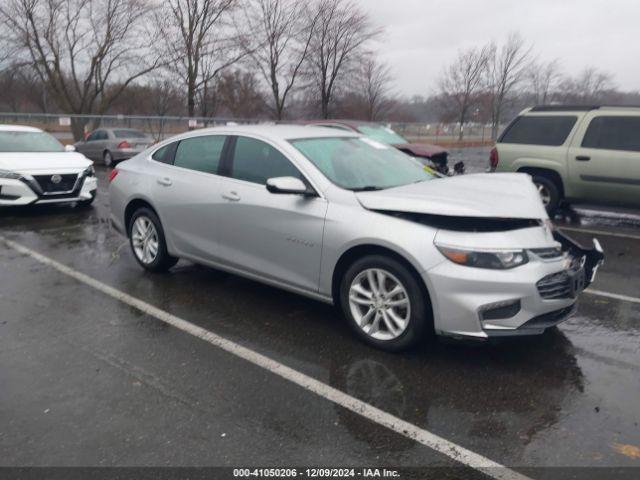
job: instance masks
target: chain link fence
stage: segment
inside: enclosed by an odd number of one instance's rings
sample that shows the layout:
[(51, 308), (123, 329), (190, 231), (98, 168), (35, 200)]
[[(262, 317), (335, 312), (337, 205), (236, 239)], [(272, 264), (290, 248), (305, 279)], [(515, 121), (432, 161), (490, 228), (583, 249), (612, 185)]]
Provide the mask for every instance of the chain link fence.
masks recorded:
[[(33, 126), (51, 133), (63, 143), (73, 143), (72, 121), (86, 124), (85, 130), (89, 131), (99, 127), (109, 127), (132, 128), (146, 132), (158, 141), (194, 129), (232, 124), (274, 123), (267, 120), (207, 117), (155, 116), (121, 115), (77, 115), (30, 113), (5, 113), (0, 113), (0, 124), (9, 124)], [(489, 125), (475, 124), (465, 124), (463, 131), (463, 141), (460, 143), (460, 126), (456, 124), (439, 123), (391, 122), (381, 122), (393, 129), (410, 141), (437, 144), (444, 146), (478, 146), (491, 144), (491, 129)]]

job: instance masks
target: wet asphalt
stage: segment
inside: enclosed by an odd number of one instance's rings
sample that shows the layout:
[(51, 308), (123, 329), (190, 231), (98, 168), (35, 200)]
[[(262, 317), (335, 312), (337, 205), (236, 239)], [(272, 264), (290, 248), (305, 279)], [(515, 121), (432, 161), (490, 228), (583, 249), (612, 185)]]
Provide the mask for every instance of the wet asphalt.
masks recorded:
[[(404, 354), (387, 354), (358, 343), (334, 308), (229, 274), (182, 261), (167, 275), (145, 274), (134, 261), (126, 240), (109, 227), (106, 170), (98, 167), (100, 191), (93, 208), (41, 207), (0, 212), (1, 235), (162, 309), (252, 349), (494, 461), (524, 472), (529, 467), (640, 467), (640, 303), (587, 294), (580, 298), (577, 316), (541, 337), (484, 345), (435, 342)], [(457, 467), (456, 462), (215, 347), (144, 314), (0, 243), (0, 466), (334, 466)], [(640, 214), (598, 211), (567, 212), (556, 221), (585, 243), (597, 232), (608, 258), (593, 289), (628, 296), (640, 297)], [(531, 477), (548, 478), (547, 470), (534, 470)], [(479, 475), (465, 470), (465, 478)]]

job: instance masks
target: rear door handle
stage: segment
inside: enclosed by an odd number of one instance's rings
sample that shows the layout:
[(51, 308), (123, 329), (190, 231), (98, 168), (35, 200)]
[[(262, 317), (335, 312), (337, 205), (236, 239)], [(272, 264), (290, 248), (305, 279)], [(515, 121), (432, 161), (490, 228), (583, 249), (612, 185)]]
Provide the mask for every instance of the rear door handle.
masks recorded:
[(157, 183), (163, 186), (171, 186), (172, 184), (172, 182), (170, 178), (166, 177), (158, 179), (157, 178)]
[(236, 192), (232, 191), (227, 193), (222, 194), (222, 198), (233, 202), (240, 201), (241, 198)]
[(591, 157), (589, 156), (576, 156), (576, 160), (579, 161), (590, 161), (591, 159)]

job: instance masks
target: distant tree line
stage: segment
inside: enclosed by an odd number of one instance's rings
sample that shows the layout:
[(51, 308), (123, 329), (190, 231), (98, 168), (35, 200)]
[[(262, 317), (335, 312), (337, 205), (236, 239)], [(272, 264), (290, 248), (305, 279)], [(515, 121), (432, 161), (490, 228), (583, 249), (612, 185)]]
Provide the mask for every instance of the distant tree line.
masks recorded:
[(640, 105), (640, 92), (631, 93), (619, 91), (615, 85), (613, 76), (594, 67), (588, 67), (576, 74), (571, 75), (562, 71), (559, 60), (541, 61), (536, 58), (534, 50), (518, 33), (510, 33), (502, 45), (492, 42), (484, 46), (460, 51), (457, 57), (442, 73), (437, 92), (432, 99), (439, 120), (454, 122), (460, 126), (459, 139), (464, 137), (464, 125), (470, 123), (483, 123), (491, 126), (491, 138), (496, 139), (500, 126), (515, 116), (517, 112), (528, 106), (549, 104), (590, 105), (604, 104), (619, 105)]
[[(436, 92), (428, 97), (401, 98), (395, 90), (392, 70), (375, 55), (374, 46), (384, 33), (353, 0), (163, 0), (1, 0), (0, 5), (0, 109), (16, 112), (52, 112), (95, 115), (111, 114), (168, 116), (174, 115), (285, 120), (304, 117), (347, 117), (369, 120), (455, 122), (461, 125), (480, 122), (491, 124), (494, 137), (500, 125), (521, 107), (535, 103), (568, 102), (572, 103), (639, 102), (638, 95), (617, 92), (611, 76), (590, 67), (578, 76), (563, 75), (557, 62), (536, 62), (532, 50), (517, 33), (509, 36), (504, 43), (465, 50), (444, 70)], [(83, 118), (72, 120), (72, 131), (77, 139), (89, 125)]]

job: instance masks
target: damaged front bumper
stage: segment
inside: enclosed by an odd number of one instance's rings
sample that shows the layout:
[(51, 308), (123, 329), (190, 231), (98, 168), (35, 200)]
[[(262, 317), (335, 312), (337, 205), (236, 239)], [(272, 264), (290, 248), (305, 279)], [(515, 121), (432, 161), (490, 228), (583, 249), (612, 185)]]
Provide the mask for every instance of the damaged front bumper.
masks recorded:
[(512, 270), (486, 270), (458, 265), (448, 261), (440, 264), (423, 274), (431, 295), (436, 333), (441, 335), (459, 338), (472, 338), (484, 340), (494, 337), (505, 337), (537, 335), (569, 318), (574, 314), (578, 295), (593, 282), (599, 266), (603, 263), (604, 255), (599, 242), (594, 239), (594, 248), (586, 248), (557, 230), (553, 238), (562, 245), (562, 255), (550, 259), (538, 257), (532, 253), (530, 262)]
[(604, 262), (604, 253), (600, 243), (595, 237), (593, 240), (593, 248), (585, 248), (576, 241), (558, 230), (554, 230), (554, 239), (559, 242), (562, 246), (563, 251), (567, 252), (573, 259), (578, 259), (584, 269), (585, 275), (585, 283), (584, 288), (587, 288), (590, 284), (594, 282), (598, 269)]

